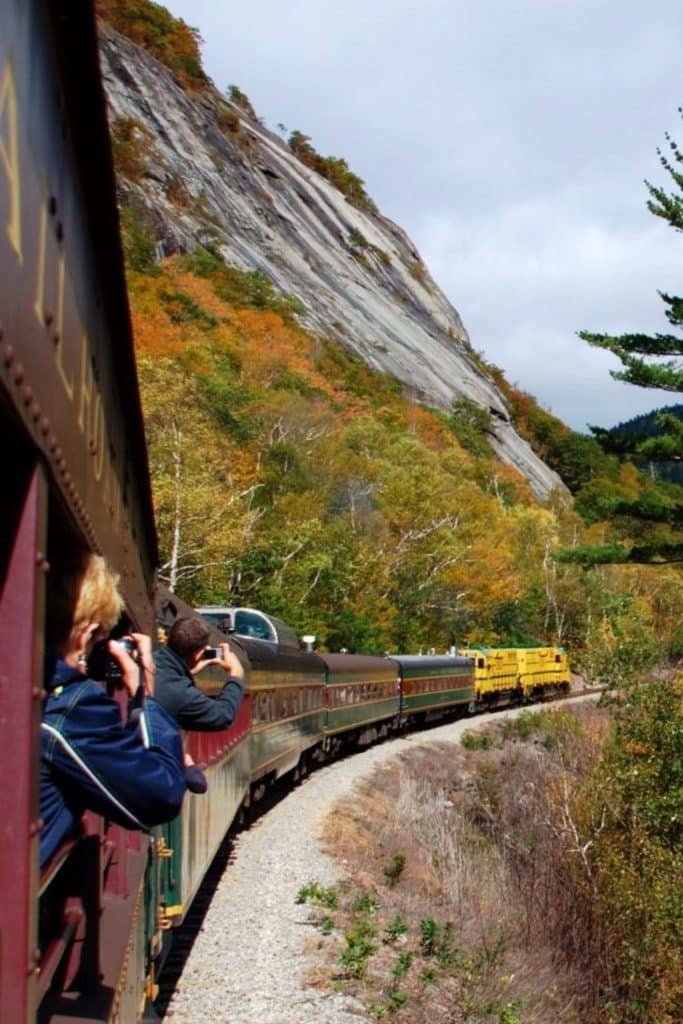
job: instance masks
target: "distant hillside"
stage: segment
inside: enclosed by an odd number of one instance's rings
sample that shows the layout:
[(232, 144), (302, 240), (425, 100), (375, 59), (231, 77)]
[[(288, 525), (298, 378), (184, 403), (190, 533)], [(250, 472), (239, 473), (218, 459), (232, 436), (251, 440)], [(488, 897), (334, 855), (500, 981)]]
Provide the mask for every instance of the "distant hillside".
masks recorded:
[(681, 651), (676, 580), (615, 570), (590, 572), (553, 556), (569, 546), (622, 538), (612, 499), (637, 499), (652, 481), (605, 453), (595, 439), (573, 433), (473, 349), (457, 313), (437, 286), (405, 233), (381, 215), (344, 159), (320, 156), (300, 131), (285, 141), (262, 126), (248, 99), (235, 85), (223, 97), (207, 79), (201, 65), (197, 33), (151, 0), (100, 0), (102, 69), (108, 96), (120, 215), (160, 550), (159, 577), (190, 602), (260, 606), (290, 623), (299, 635), (314, 634), (319, 649), (363, 652), (445, 650), (452, 645), (562, 643), (572, 650), (572, 663), (601, 678), (621, 665), (642, 665), (656, 615), (657, 635), (652, 657)]
[[(656, 422), (657, 417), (664, 413), (672, 415), (683, 422), (683, 404), (675, 404), (675, 405), (663, 407), (646, 414), (642, 414), (613, 427), (608, 433), (613, 436), (623, 435), (621, 436), (645, 438), (657, 436), (662, 433)], [(660, 479), (683, 485), (683, 451), (680, 459), (664, 462), (660, 462), (652, 466), (652, 470)], [(647, 464), (636, 459), (636, 463), (644, 469)]]
[(473, 347), (459, 315), (434, 281), (410, 238), (378, 210), (343, 158), (319, 156), (305, 134), (294, 130), (287, 142), (263, 126), (245, 95), (234, 85), (224, 96), (207, 80), (201, 68), (196, 33), (155, 3), (100, 0), (102, 64), (118, 171), (124, 233), (132, 263), (144, 257), (146, 244), (156, 259), (203, 250), (240, 272), (254, 274), (288, 301), (296, 321), (317, 336), (359, 356), (369, 368), (388, 374), (400, 384), (407, 399), (451, 413), (453, 400), (475, 403), (489, 418), (488, 441), (497, 456), (523, 475), (539, 498), (564, 488), (561, 480), (516, 430), (509, 405), (490, 368)]

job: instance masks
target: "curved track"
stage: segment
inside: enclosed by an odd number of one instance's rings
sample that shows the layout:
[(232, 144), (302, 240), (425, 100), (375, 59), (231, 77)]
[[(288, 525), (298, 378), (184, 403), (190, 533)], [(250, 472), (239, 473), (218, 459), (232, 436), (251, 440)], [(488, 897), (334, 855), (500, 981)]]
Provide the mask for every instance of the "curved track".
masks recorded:
[[(163, 980), (157, 1009), (176, 1024), (194, 1024), (209, 1019), (221, 1024), (356, 1024), (366, 1019), (363, 1009), (349, 996), (305, 985), (302, 975), (314, 965), (314, 956), (306, 949), (311, 932), (307, 923), (309, 909), (295, 903), (297, 892), (312, 880), (324, 885), (334, 884), (340, 876), (341, 866), (323, 851), (320, 840), (321, 824), (337, 802), (351, 794), (356, 784), (380, 765), (418, 746), (435, 742), (458, 742), (463, 732), (503, 717), (515, 717), (538, 704), (504, 709), (402, 735), (319, 768), (298, 787), (277, 786), (259, 818), (246, 829), (227, 838), (182, 928)], [(569, 699), (583, 700), (600, 692), (593, 690), (569, 695)]]

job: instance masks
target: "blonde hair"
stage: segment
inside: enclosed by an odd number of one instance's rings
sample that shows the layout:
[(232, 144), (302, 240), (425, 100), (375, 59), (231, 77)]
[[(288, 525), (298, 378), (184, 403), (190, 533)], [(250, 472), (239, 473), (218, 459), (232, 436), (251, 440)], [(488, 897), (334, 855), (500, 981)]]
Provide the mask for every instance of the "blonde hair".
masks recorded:
[(120, 576), (113, 571), (102, 557), (86, 551), (78, 555), (71, 554), (68, 563), (59, 556), (51, 561), (47, 590), (47, 641), (58, 648), (67, 643), (74, 633), (88, 623), (98, 623), (104, 632), (109, 633), (119, 618), (124, 606), (124, 601), (118, 589)]

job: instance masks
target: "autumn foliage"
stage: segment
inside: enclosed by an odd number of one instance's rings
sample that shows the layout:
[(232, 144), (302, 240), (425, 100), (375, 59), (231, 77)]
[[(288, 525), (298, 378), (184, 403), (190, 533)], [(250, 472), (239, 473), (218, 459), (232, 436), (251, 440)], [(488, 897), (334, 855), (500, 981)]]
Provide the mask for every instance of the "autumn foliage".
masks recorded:
[(176, 18), (163, 6), (148, 0), (96, 0), (96, 10), (99, 17), (143, 48), (172, 71), (179, 84), (185, 88), (196, 89), (206, 85), (208, 80), (203, 70), (199, 48), (200, 40), (198, 30), (187, 25), (182, 19)]
[[(589, 571), (556, 563), (554, 553), (587, 532), (565, 499), (556, 496), (542, 509), (519, 473), (496, 459), (486, 439), (488, 424), (471, 409), (454, 405), (451, 415), (412, 402), (393, 378), (372, 371), (351, 352), (296, 325), (296, 301), (277, 292), (263, 276), (240, 272), (201, 249), (191, 257), (176, 257), (156, 266), (154, 274), (130, 271), (129, 278), (163, 559), (162, 574), (188, 600), (258, 605), (290, 622), (299, 632), (314, 633), (320, 646), (363, 651), (445, 649), (453, 643), (565, 643), (572, 649), (572, 661), (600, 678), (618, 663), (642, 664), (675, 650), (680, 641), (675, 618), (683, 604), (680, 581), (668, 574), (630, 574), (616, 568)], [(648, 646), (644, 638), (656, 619), (661, 643)]]

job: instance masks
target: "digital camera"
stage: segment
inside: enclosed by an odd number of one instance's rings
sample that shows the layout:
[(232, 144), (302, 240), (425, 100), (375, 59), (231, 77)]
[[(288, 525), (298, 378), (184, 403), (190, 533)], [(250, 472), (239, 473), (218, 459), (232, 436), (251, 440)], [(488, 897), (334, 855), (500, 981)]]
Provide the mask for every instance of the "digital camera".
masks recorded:
[[(101, 640), (96, 643), (88, 659), (88, 674), (92, 679), (109, 684), (120, 684), (122, 677), (122, 673), (120, 665), (108, 650), (108, 640)], [(128, 653), (131, 657), (135, 658), (137, 649), (134, 641), (129, 637), (123, 637), (114, 641), (118, 646)]]
[(206, 647), (203, 653), (203, 658), (213, 660), (220, 658), (221, 654), (220, 649), (213, 647)]

